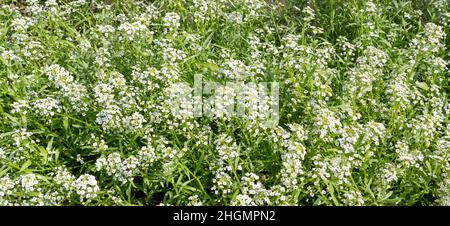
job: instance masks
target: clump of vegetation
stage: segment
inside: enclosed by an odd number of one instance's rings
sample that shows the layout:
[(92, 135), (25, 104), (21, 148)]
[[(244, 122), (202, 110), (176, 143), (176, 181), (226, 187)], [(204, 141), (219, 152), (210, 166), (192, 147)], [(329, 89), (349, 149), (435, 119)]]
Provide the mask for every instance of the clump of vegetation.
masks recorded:
[(449, 59), (450, 5), (446, 0), (293, 0), (279, 1), (257, 0), (178, 0), (174, 1), (94, 0), (57, 1), (21, 0), (0, 0), (0, 205), (450, 205), (450, 86)]

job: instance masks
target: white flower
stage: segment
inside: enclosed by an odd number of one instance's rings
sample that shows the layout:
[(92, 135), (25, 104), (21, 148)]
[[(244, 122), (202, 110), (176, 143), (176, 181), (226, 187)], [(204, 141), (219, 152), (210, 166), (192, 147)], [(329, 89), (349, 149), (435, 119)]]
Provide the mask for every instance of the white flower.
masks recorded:
[(55, 170), (56, 172), (56, 174), (53, 179), (56, 184), (61, 185), (64, 189), (69, 190), (70, 190), (72, 182), (75, 180), (75, 176), (74, 176), (70, 173), (66, 167), (59, 167)]
[(40, 99), (32, 103), (33, 109), (36, 113), (42, 116), (52, 117), (56, 113), (61, 113), (62, 109), (58, 100), (54, 99), (50, 97), (46, 97), (48, 98)]
[(87, 98), (87, 90), (85, 86), (77, 82), (71, 74), (64, 68), (56, 64), (48, 66), (43, 70), (48, 76), (50, 81), (52, 81), (61, 91), (62, 96), (66, 97), (72, 105), (72, 108), (78, 112), (87, 110), (87, 104), (84, 99)]
[(35, 190), (35, 185), (37, 185), (39, 183), (37, 179), (35, 174), (30, 174), (32, 173), (21, 176), (21, 185), (23, 189), (25, 189), (26, 192), (31, 192)]
[(132, 23), (128, 22), (126, 22), (122, 23), (118, 28), (118, 30), (125, 33), (124, 36), (126, 38), (131, 41), (135, 36), (136, 35), (147, 30), (147, 27), (140, 21), (136, 21)]
[(95, 177), (89, 174), (83, 174), (74, 181), (73, 181), (71, 185), (75, 190), (75, 191), (80, 197), (80, 201), (83, 203), (89, 202), (91, 200), (96, 198), (97, 194), (100, 190), (96, 180)]
[(8, 196), (12, 195), (14, 191), (15, 185), (14, 181), (12, 180), (7, 176), (2, 176), (4, 177), (0, 178), (0, 204), (4, 204), (3, 201), (7, 199), (4, 199)]
[(180, 25), (180, 17), (177, 13), (173, 12), (168, 12), (170, 13), (166, 13), (163, 19), (164, 25), (164, 26), (168, 27), (170, 31), (177, 29)]
[(104, 169), (109, 176), (113, 176), (117, 180), (123, 183), (125, 183), (130, 180), (133, 180), (132, 175), (137, 172), (138, 168), (141, 164), (139, 160), (135, 156), (131, 156), (124, 160), (123, 161), (119, 153), (115, 152), (108, 155), (107, 158), (103, 157), (98, 158), (95, 163), (97, 171), (100, 171)]

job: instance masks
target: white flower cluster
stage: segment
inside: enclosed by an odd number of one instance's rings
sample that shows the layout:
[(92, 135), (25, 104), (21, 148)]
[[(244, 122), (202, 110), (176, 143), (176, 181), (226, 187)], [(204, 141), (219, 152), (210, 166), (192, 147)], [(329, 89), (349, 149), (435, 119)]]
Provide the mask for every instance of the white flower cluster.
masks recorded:
[(375, 13), (379, 11), (377, 5), (375, 4), (371, 1), (367, 1), (365, 5), (365, 9), (364, 7), (361, 11), (361, 13), (365, 14), (363, 13)]
[(408, 144), (404, 142), (400, 141), (395, 144), (395, 151), (398, 155), (398, 161), (407, 167), (415, 166), (413, 167), (419, 168), (420, 166), (420, 162), (423, 161), (424, 157), (422, 153), (420, 151), (416, 150), (410, 150), (410, 148)]
[(383, 174), (383, 179), (388, 183), (394, 182), (398, 181), (399, 177), (403, 174), (403, 170), (402, 172), (400, 167), (399, 169), (396, 165), (389, 163), (387, 163), (382, 170)]
[(82, 52), (88, 52), (92, 47), (92, 46), (89, 40), (85, 39), (81, 39), (79, 42), (79, 47)]
[(53, 98), (49, 97), (46, 98), (37, 100), (32, 103), (33, 109), (37, 114), (41, 116), (52, 117), (57, 113), (61, 113), (62, 111), (59, 101)]
[(11, 112), (14, 113), (26, 113), (30, 108), (29, 102), (26, 100), (18, 100), (12, 104), (12, 108), (13, 108)]
[(7, 62), (15, 62), (15, 61), (19, 62), (23, 61), (23, 59), (15, 54), (13, 51), (9, 50), (2, 50), (1, 46), (0, 48), (1, 52), (0, 55), (1, 59), (2, 59)]
[(44, 47), (43, 46), (40, 42), (34, 41), (29, 41), (26, 46), (23, 48), (22, 53), (24, 56), (31, 60), (37, 60), (42, 58), (43, 56), (42, 52), (43, 52)]
[(113, 176), (114, 179), (119, 181), (122, 183), (133, 180), (133, 176), (138, 170), (140, 163), (138, 159), (134, 156), (130, 156), (123, 161), (120, 154), (116, 152), (109, 154), (106, 158), (102, 156), (102, 157), (98, 158), (95, 163), (97, 171), (100, 171), (104, 169), (109, 176)]
[(147, 29), (147, 27), (140, 21), (136, 21), (132, 23), (129, 22), (125, 22), (119, 25), (119, 26), (117, 29), (118, 31), (123, 32), (124, 38), (126, 38), (130, 41), (133, 40), (134, 37), (140, 33), (144, 33)]
[(234, 183), (230, 175), (234, 172), (242, 170), (240, 164), (236, 165), (234, 163), (239, 160), (240, 151), (234, 139), (230, 136), (225, 134), (220, 134), (215, 142), (216, 150), (218, 154), (218, 158), (214, 165), (209, 168), (215, 171), (215, 175), (213, 179), (213, 184), (212, 190), (217, 194), (221, 194), (225, 195), (231, 193), (231, 189)]
[[(312, 174), (313, 184), (307, 187), (308, 192), (311, 197), (315, 197), (317, 195), (327, 195), (327, 199), (331, 201), (336, 197), (332, 194), (336, 195), (333, 190), (333, 189), (326, 185), (332, 182), (336, 188), (344, 192), (342, 199), (342, 202), (348, 205), (354, 205), (358, 204), (360, 205), (363, 203), (358, 193), (352, 192), (352, 180), (351, 175), (352, 163), (346, 158), (342, 155), (332, 156), (328, 157), (321, 154), (318, 154), (313, 157), (314, 165), (312, 169), (313, 175)], [(319, 189), (320, 193), (315, 192)]]
[(206, 21), (209, 21), (211, 17), (215, 17), (218, 12), (219, 14), (219, 11), (218, 2), (209, 0), (193, 0), (192, 3), (194, 4), (189, 7), (189, 8), (194, 11), (194, 21), (197, 23), (202, 23)]
[(21, 185), (23, 189), (27, 192), (30, 192), (35, 190), (35, 185), (37, 185), (39, 183), (37, 179), (35, 174), (29, 173), (31, 174), (28, 174), (21, 176)]
[(304, 7), (302, 11), (302, 12), (304, 15), (303, 20), (305, 23), (307, 28), (312, 31), (313, 34), (318, 34), (323, 33), (323, 29), (319, 27), (312, 25), (316, 15), (315, 14), (315, 10), (313, 9), (308, 5), (309, 6)]
[(417, 117), (412, 119), (411, 122), (406, 124), (407, 128), (411, 130), (412, 135), (414, 139), (417, 143), (421, 143), (425, 145), (425, 147), (429, 147), (434, 139), (437, 132), (437, 128), (439, 128), (442, 121), (443, 121), (443, 117), (440, 113), (432, 114), (428, 113), (426, 114), (417, 116)]
[(355, 191), (351, 190), (348, 192), (343, 194), (344, 201), (343, 201), (345, 205), (354, 206), (362, 206), (365, 202), (361, 192), (359, 191)]
[(158, 83), (154, 82), (154, 80), (163, 80), (163, 78), (160, 73), (160, 71), (153, 67), (150, 67), (145, 70), (143, 70), (137, 66), (133, 66), (132, 68), (133, 70), (131, 76), (132, 74), (132, 81), (136, 83), (144, 85), (146, 88), (146, 90), (151, 91), (160, 87)]
[[(442, 27), (437, 25), (433, 23), (427, 23), (424, 28), (424, 29), (423, 33), (417, 35), (417, 37), (411, 41), (410, 46), (418, 51), (425, 54), (430, 53), (436, 53), (443, 49), (445, 45), (441, 42), (445, 38), (445, 34)], [(410, 57), (415, 57), (416, 54), (419, 54), (419, 52), (414, 52), (416, 53)]]
[(303, 163), (304, 157), (306, 153), (306, 149), (302, 142), (306, 139), (306, 132), (302, 126), (298, 124), (290, 124), (289, 127), (292, 132), (289, 132), (280, 127), (276, 128), (274, 132), (271, 137), (276, 144), (280, 144), (278, 148), (282, 148), (281, 154), (282, 166), (279, 175), (282, 184), (286, 190), (295, 190), (299, 189), (300, 181), (303, 181), (304, 178), (300, 177), (304, 174), (303, 167)]
[(103, 36), (107, 38), (108, 37), (115, 33), (116, 29), (113, 26), (109, 25), (97, 25), (97, 31), (100, 32)]
[(122, 114), (119, 107), (115, 105), (111, 105), (107, 108), (102, 110), (96, 115), (96, 118), (95, 122), (100, 125), (102, 126), (103, 130), (107, 131), (116, 130), (122, 130)]
[(336, 134), (338, 132), (342, 125), (339, 119), (334, 112), (325, 107), (318, 107), (315, 112), (316, 117), (314, 125), (316, 128), (314, 132), (318, 134), (320, 138), (325, 140), (326, 141), (331, 141), (332, 139), (332, 134)]
[(213, 180), (214, 186), (213, 184), (212, 190), (213, 190), (215, 194), (221, 194), (225, 195), (231, 193), (232, 184), (233, 184), (231, 176), (226, 172), (222, 171), (224, 169), (220, 169), (222, 170), (216, 172), (214, 177)]
[(93, 199), (97, 198), (98, 194), (97, 194), (100, 190), (97, 181), (93, 175), (88, 174), (84, 174), (80, 176), (76, 179), (76, 180), (72, 182), (71, 186), (75, 189), (75, 191), (80, 197), (80, 201), (83, 203), (88, 203)]
[(340, 36), (339, 36), (337, 40), (337, 45), (340, 47), (341, 51), (339, 54), (346, 62), (350, 62), (353, 61), (356, 55), (356, 47), (354, 44), (350, 43), (346, 37)]
[(132, 115), (124, 117), (123, 122), (123, 126), (130, 131), (134, 131), (142, 129), (145, 124), (147, 121), (143, 115), (137, 112), (134, 112)]
[(142, 146), (138, 152), (138, 158), (142, 167), (148, 167), (157, 160), (156, 151), (155, 153), (155, 148), (151, 146)]
[(180, 25), (180, 17), (177, 13), (173, 12), (168, 12), (170, 13), (166, 13), (163, 19), (164, 25), (165, 26), (167, 27), (169, 31), (173, 31), (177, 29)]
[(233, 139), (232, 137), (231, 137), (226, 134), (221, 134), (215, 141), (216, 149), (219, 155), (221, 160), (226, 161), (229, 159), (234, 159), (239, 156), (239, 149), (236, 143)]
[(36, 23), (31, 18), (25, 17), (17, 17), (19, 18), (14, 18), (11, 22), (11, 26), (15, 31), (19, 31), (26, 32), (29, 27), (34, 25)]
[(56, 64), (52, 64), (54, 65), (47, 66), (44, 70), (48, 76), (49, 80), (53, 82), (61, 91), (61, 95), (67, 98), (70, 104), (75, 111), (79, 112), (83, 112), (87, 110), (87, 103), (84, 101), (87, 97), (87, 90), (85, 86), (77, 82), (71, 74), (64, 68)]
[(2, 176), (4, 177), (0, 178), (0, 205), (4, 206), (8, 204), (8, 201), (4, 198), (11, 195), (12, 195), (14, 190), (15, 184), (8, 176)]
[(259, 181), (260, 177), (253, 173), (246, 173), (241, 179), (241, 183), (242, 187), (241, 194), (237, 195), (235, 200), (231, 200), (231, 205), (248, 206), (254, 206), (259, 205), (272, 204), (269, 197), (271, 192), (264, 188), (263, 184)]
[(222, 64), (223, 70), (222, 68), (221, 72), (225, 77), (234, 80), (244, 80), (247, 78), (252, 76), (251, 67), (244, 64), (242, 61), (238, 60), (231, 59), (226, 61)]
[(75, 176), (70, 173), (66, 167), (59, 167), (54, 171), (56, 171), (55, 175), (53, 178), (54, 182), (58, 185), (59, 185), (64, 189), (67, 191), (70, 191), (72, 187), (71, 187), (73, 182), (75, 181)]
[(11, 136), (10, 140), (11, 139), (13, 147), (7, 146), (5, 146), (4, 155), (7, 155), (10, 160), (15, 163), (19, 163), (27, 159), (27, 154), (35, 152), (34, 151), (34, 145), (40, 141), (36, 139), (36, 140), (32, 138), (33, 134), (34, 133), (29, 131), (25, 128), (14, 130), (10, 136)]
[(363, 55), (357, 59), (357, 67), (351, 69), (349, 73), (349, 78), (350, 82), (346, 88), (347, 90), (358, 98), (360, 98), (366, 93), (372, 91), (372, 84), (382, 76), (384, 67), (387, 62), (388, 58), (387, 54), (383, 51), (372, 46), (368, 46), (365, 50)]
[(386, 94), (388, 94), (392, 105), (399, 105), (401, 109), (405, 109), (410, 103), (410, 99), (412, 94), (407, 82), (406, 75), (407, 77), (406, 73), (401, 73), (399, 74), (395, 74), (395, 78), (391, 80), (391, 84), (389, 84), (387, 91), (386, 89)]
[(437, 201), (438, 204), (444, 206), (450, 206), (450, 179), (447, 179), (440, 183), (439, 192), (440, 192), (440, 196), (438, 200)]
[(383, 1), (336, 1), (334, 10), (322, 9), (322, 1), (304, 1), (301, 7), (286, 1), (243, 0), (123, 1), (119, 5), (104, 1), (75, 0), (63, 4), (58, 1), (23, 0), (0, 6), (0, 172), (0, 205), (147, 205), (157, 203), (164, 205), (420, 205), (450, 205), (450, 124), (448, 40), (450, 17), (448, 3), (444, 0), (429, 1), (423, 8), (409, 0), (394, 5)]
[(193, 118), (194, 116), (193, 90), (193, 88), (187, 84), (182, 82), (174, 83), (167, 87), (166, 92), (167, 97), (164, 102), (166, 108), (165, 110), (171, 113), (173, 117), (180, 120)]
[(110, 61), (111, 57), (111, 54), (108, 49), (104, 47), (99, 47), (95, 53), (95, 60), (96, 66), (97, 64), (99, 68), (105, 67), (107, 68), (111, 67)]
[(90, 136), (89, 144), (91, 145), (94, 150), (94, 152), (101, 152), (106, 151), (109, 147), (106, 142), (103, 138), (101, 135), (101, 137), (97, 137), (95, 134), (91, 133)]
[(199, 199), (198, 195), (193, 195), (188, 197), (189, 203), (186, 205), (191, 206), (202, 206), (203, 204)]

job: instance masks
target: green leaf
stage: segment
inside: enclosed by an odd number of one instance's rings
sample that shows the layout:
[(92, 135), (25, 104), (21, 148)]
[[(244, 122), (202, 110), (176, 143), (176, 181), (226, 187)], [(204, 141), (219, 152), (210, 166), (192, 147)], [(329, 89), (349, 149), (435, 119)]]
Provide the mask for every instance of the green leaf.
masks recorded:
[[(45, 164), (48, 160), (48, 153), (46, 149), (41, 146), (38, 146), (38, 149), (41, 154), (43, 157), (43, 161)], [(52, 140), (49, 142), (49, 143), (51, 147), (51, 144)]]
[(66, 115), (63, 119), (63, 127), (66, 132), (68, 129), (69, 123), (68, 122), (68, 118)]
[(17, 118), (12, 116), (12, 115), (5, 113), (4, 112), (4, 116), (6, 116), (6, 118), (9, 118), (7, 119), (15, 123), (18, 123)]
[(199, 65), (207, 68), (213, 71), (216, 71), (220, 69), (220, 67), (215, 64), (207, 62), (203, 62), (205, 63), (200, 63)]
[(32, 164), (31, 160), (27, 160), (21, 167), (19, 172), (23, 172), (24, 171)]
[(416, 82), (416, 86), (426, 91), (430, 90), (429, 89), (428, 85), (426, 83), (422, 82)]
[(392, 46), (390, 42), (383, 38), (380, 38), (380, 41), (384, 44), (388, 46), (390, 48), (392, 48)]
[(335, 206), (339, 206), (340, 205), (338, 200), (337, 199), (334, 194), (335, 193), (334, 190), (333, 185), (332, 185), (329, 183), (327, 183), (327, 187), (328, 187), (330, 192), (329, 193), (331, 196), (333, 203)]
[(45, 149), (50, 150), (52, 149), (52, 147), (54, 137), (52, 137), (48, 143), (47, 146), (48, 147)]
[(55, 161), (57, 162), (60, 154), (59, 150), (56, 150), (55, 155)]
[(6, 172), (10, 169), (7, 167), (3, 167), (5, 168), (1, 171), (0, 172), (0, 177), (1, 177), (6, 174)]
[(393, 194), (393, 191), (389, 191), (382, 199), (382, 200), (386, 200), (390, 198), (389, 197)]
[(408, 70), (411, 66), (410, 64), (406, 64), (402, 66), (398, 69), (397, 73), (399, 73), (399, 74), (404, 72)]

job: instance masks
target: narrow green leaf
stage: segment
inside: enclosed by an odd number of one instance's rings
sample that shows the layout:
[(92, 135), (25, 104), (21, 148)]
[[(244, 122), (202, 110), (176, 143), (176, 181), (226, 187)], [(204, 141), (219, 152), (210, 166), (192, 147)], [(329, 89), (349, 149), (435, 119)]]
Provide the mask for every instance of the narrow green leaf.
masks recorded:
[(31, 160), (27, 160), (21, 167), (19, 172), (23, 172), (24, 171), (32, 164)]
[(416, 82), (416, 86), (426, 91), (430, 90), (429, 89), (429, 87), (426, 83), (422, 82)]

